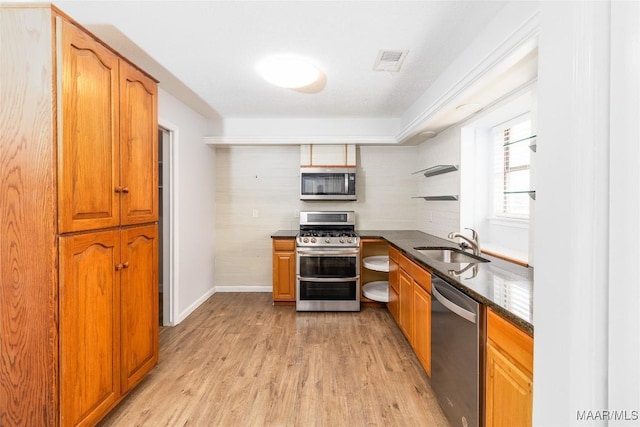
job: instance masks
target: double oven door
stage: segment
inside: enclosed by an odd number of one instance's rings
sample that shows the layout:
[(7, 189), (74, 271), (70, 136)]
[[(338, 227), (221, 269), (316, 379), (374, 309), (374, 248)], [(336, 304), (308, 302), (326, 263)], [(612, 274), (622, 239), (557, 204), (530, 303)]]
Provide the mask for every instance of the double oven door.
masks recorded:
[(360, 283), (359, 248), (316, 248), (298, 247), (297, 252), (296, 271), (297, 275), (296, 286), (296, 311), (360, 311)]

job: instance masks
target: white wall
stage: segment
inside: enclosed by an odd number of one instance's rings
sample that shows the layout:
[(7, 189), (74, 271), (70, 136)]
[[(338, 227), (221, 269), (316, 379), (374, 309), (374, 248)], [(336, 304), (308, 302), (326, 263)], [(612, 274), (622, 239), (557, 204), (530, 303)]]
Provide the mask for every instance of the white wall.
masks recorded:
[[(542, 2), (539, 52), (538, 109), (538, 161), (535, 245), (536, 261), (534, 303), (535, 342), (534, 359), (534, 425), (548, 426), (565, 425), (637, 425), (640, 400), (640, 329), (638, 309), (640, 291), (637, 276), (639, 225), (638, 213), (639, 191), (638, 120), (639, 114), (640, 53), (639, 8), (637, 2)], [(623, 412), (635, 419), (616, 422), (602, 416), (604, 410)], [(592, 411), (601, 416), (587, 421), (578, 420), (577, 411)]]
[(608, 341), (609, 347), (608, 404), (610, 408), (638, 408), (640, 400), (640, 309), (640, 288), (638, 279), (630, 276), (630, 266), (636, 266), (640, 257), (640, 172), (640, 67), (640, 3), (636, 2), (631, 4), (617, 3), (612, 4), (611, 25), (611, 116), (610, 129), (610, 199), (609, 310)]
[(272, 275), (271, 234), (281, 229), (296, 230), (299, 226), (299, 218), (295, 216), (296, 211), (311, 210), (355, 210), (358, 229), (413, 229), (415, 222), (415, 207), (421, 202), (410, 198), (415, 192), (415, 181), (410, 172), (417, 168), (416, 147), (390, 147), (368, 146), (359, 147), (357, 151), (357, 182), (358, 200), (354, 202), (304, 202), (299, 200), (299, 178), (300, 146), (225, 146), (216, 148), (216, 236), (216, 291), (250, 290), (271, 291)]
[(201, 142), (213, 125), (203, 117), (186, 106), (164, 90), (160, 89), (158, 110), (159, 122), (175, 130), (172, 165), (174, 174), (174, 185), (172, 189), (175, 199), (175, 210), (173, 214), (175, 224), (173, 239), (175, 257), (173, 274), (174, 298), (173, 323), (177, 324), (187, 316), (213, 293), (214, 283), (215, 229), (215, 150)]
[[(445, 239), (450, 232), (460, 230), (460, 201), (427, 201), (419, 199), (420, 203), (417, 207), (417, 229)], [(418, 148), (418, 157), (420, 165), (417, 170), (439, 165), (445, 165), (449, 164), (460, 165), (460, 126), (453, 126), (434, 137), (420, 144)], [(460, 195), (460, 170), (430, 177), (426, 177), (422, 174), (415, 175), (418, 187), (418, 196)]]

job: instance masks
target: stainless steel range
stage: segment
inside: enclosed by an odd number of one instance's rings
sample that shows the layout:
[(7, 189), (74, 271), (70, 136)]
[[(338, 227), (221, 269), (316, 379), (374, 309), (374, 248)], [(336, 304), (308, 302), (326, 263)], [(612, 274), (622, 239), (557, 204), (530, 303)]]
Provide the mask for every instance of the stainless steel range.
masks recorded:
[(296, 311), (360, 311), (360, 273), (359, 250), (360, 239), (355, 232), (355, 213), (351, 211), (320, 211), (308, 212), (300, 212), (300, 229), (297, 237), (296, 290)]

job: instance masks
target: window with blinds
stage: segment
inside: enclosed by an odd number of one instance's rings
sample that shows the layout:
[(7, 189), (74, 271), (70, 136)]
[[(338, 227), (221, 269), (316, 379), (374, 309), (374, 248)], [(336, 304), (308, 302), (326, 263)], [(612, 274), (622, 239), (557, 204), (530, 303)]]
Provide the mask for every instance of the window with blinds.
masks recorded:
[(502, 272), (491, 269), (494, 273), (493, 286), (493, 300), (500, 305), (506, 308), (513, 313), (524, 319), (529, 319), (531, 315), (530, 310), (532, 294), (531, 286), (530, 282), (519, 282), (514, 279), (513, 275), (505, 271)]
[(530, 198), (527, 192), (530, 190), (530, 151), (528, 142), (532, 134), (531, 121), (528, 115), (512, 120), (507, 123), (494, 128), (495, 175), (494, 182), (494, 214), (498, 217), (529, 219), (529, 206)]

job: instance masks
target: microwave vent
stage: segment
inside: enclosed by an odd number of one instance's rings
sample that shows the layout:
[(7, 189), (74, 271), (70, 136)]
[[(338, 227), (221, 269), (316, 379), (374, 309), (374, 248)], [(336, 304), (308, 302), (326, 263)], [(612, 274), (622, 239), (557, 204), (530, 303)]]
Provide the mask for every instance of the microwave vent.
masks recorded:
[(400, 69), (409, 51), (410, 50), (380, 50), (375, 61), (373, 69), (376, 71), (398, 72)]

